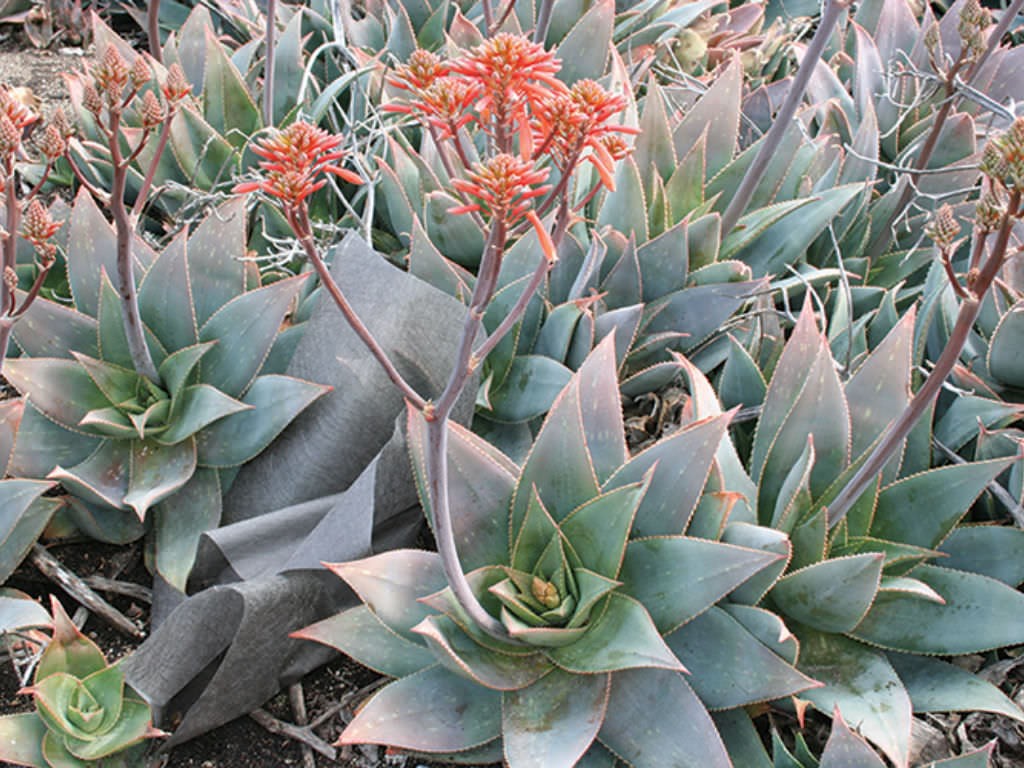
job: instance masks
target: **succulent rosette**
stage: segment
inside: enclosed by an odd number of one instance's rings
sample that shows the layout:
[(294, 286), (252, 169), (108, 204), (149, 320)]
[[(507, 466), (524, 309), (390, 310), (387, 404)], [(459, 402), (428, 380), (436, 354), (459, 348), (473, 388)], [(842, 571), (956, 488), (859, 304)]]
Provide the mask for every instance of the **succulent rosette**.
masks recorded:
[[(167, 582), (183, 590), (201, 532), (220, 523), (221, 497), (234, 478), (234, 469), (259, 454), (294, 417), (331, 388), (281, 374), (296, 343), (297, 305), (303, 294), (306, 275), (261, 285), (258, 275), (245, 263), (244, 201), (226, 202), (190, 232), (182, 232), (158, 254), (137, 238), (134, 253), (141, 276), (138, 289), (141, 323), (158, 375), (155, 381), (135, 371), (123, 328), (122, 304), (111, 275), (116, 275), (114, 230), (86, 192), (78, 195), (67, 225), (68, 279), (75, 305), (70, 306), (39, 297), (16, 326), (13, 336), (23, 355), (6, 363), (5, 376), (27, 399), (7, 472), (21, 479), (0, 484), (0, 499), (12, 508), (59, 482), (67, 494), (65, 507), (78, 528), (94, 538), (122, 544), (149, 532), (153, 564)], [(21, 536), (0, 542), (0, 551), (16, 563), (32, 544), (33, 537)], [(54, 509), (37, 505), (27, 515), (42, 527)]]
[[(614, 344), (610, 335), (594, 350), (555, 401), (522, 467), (470, 432), (453, 425), (449, 434), (449, 494), (462, 563), (475, 596), (508, 634), (503, 641), (483, 632), (470, 620), (446, 583), (438, 553), (413, 550), (387, 552), (364, 560), (328, 566), (352, 587), (365, 603), (303, 630), (296, 635), (334, 646), (373, 669), (397, 678), (364, 706), (341, 736), (341, 743), (381, 743), (462, 763), (505, 759), (510, 766), (655, 765), (729, 766), (730, 758), (707, 708), (729, 708), (786, 697), (817, 684), (768, 647), (786, 633), (782, 621), (766, 610), (731, 604), (726, 597), (758, 574), (774, 582), (786, 555), (684, 534), (689, 528), (707, 530), (720, 509), (699, 503), (730, 415), (698, 421), (630, 458), (623, 436)], [(423, 491), (425, 420), (410, 409), (409, 433), (414, 470)], [(709, 663), (686, 669), (678, 654), (697, 637), (687, 629), (699, 619)]]
[(140, 764), (143, 745), (146, 739), (165, 734), (153, 727), (149, 706), (125, 685), (124, 672), (116, 665), (109, 665), (102, 651), (74, 625), (57, 600), (52, 599), (54, 636), (40, 658), (32, 686), (21, 691), (34, 697), (36, 711), (0, 717), (0, 758), (8, 763), (35, 768), (80, 768), (99, 765), (122, 768)]

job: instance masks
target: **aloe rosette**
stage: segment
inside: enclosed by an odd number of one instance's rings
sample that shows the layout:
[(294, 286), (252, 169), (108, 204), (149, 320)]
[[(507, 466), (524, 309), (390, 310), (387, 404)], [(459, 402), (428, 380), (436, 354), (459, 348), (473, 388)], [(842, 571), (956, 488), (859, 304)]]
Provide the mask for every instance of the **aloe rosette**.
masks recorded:
[[(766, 384), (757, 360), (771, 351), (757, 348), (752, 335), (734, 343), (717, 388), (730, 405), (760, 406), (760, 417), (743, 462), (732, 448), (720, 456), (724, 490), (742, 495), (745, 513), (774, 530), (776, 540), (727, 524), (725, 542), (792, 550), (784, 575), (763, 592), (732, 596), (780, 613), (801, 645), (796, 667), (826, 685), (799, 694), (827, 716), (837, 710), (899, 767), (908, 764), (913, 713), (983, 710), (1024, 721), (1024, 712), (995, 686), (938, 657), (983, 652), (1024, 642), (1024, 597), (1015, 589), (1023, 580), (1024, 533), (1010, 526), (957, 527), (990, 483), (1014, 465), (1018, 457), (997, 453), (988, 460), (933, 466), (932, 433), (951, 427), (925, 417), (843, 519), (829, 518), (829, 505), (870, 452), (887, 425), (904, 411), (911, 399), (916, 315), (911, 309), (882, 335), (885, 317), (877, 317), (881, 339), (857, 359), (845, 381), (807, 303)], [(720, 412), (718, 397), (699, 370), (685, 360), (696, 417), (709, 418)]]
[(78, 195), (68, 226), (68, 276), (74, 307), (39, 298), (13, 334), (23, 356), (8, 363), (6, 377), (27, 399), (7, 472), (18, 479), (3, 484), (11, 493), (42, 492), (47, 486), (35, 481), (57, 481), (68, 494), (67, 507), (76, 525), (89, 536), (116, 542), (132, 540), (148, 530), (155, 569), (172, 585), (183, 589), (200, 533), (219, 524), (222, 494), (230, 485), (236, 468), (262, 451), (296, 415), (330, 388), (282, 375), (296, 338), (295, 329), (286, 329), (286, 319), (294, 310), (306, 277), (299, 276), (260, 287), (256, 273), (241, 259), (245, 254), (244, 202), (229, 202), (214, 212), (190, 234), (182, 232), (158, 254), (139, 239), (136, 243), (139, 306), (148, 344), (160, 377), (156, 382), (134, 372), (123, 329), (120, 298), (108, 275), (115, 273), (115, 233), (87, 194)]
[[(706, 707), (729, 708), (786, 697), (817, 685), (768, 647), (786, 632), (781, 620), (766, 610), (733, 605), (726, 596), (785, 561), (785, 555), (689, 535), (684, 531), (710, 529), (707, 511), (696, 507), (730, 416), (724, 415), (698, 422), (632, 457), (627, 454), (618, 395), (614, 343), (610, 335), (595, 349), (559, 395), (522, 467), (470, 432), (453, 425), (449, 434), (449, 491), (456, 537), (471, 587), (486, 610), (504, 626), (508, 640), (498, 640), (474, 627), (447, 586), (437, 553), (404, 549), (329, 567), (354, 589), (365, 603), (303, 630), (297, 636), (331, 645), (373, 669), (397, 678), (364, 706), (340, 738), (343, 743), (381, 743), (458, 762), (484, 762), (504, 758), (510, 766), (637, 765), (731, 766), (731, 761)], [(419, 412), (410, 411), (409, 432), (414, 469), (423, 499), (425, 422)], [(708, 661), (700, 667), (681, 664), (678, 650), (696, 637), (708, 640)]]
[(0, 717), (0, 759), (9, 764), (34, 768), (85, 768), (102, 765), (112, 768), (129, 768), (140, 764), (146, 739), (166, 735), (153, 727), (149, 706), (125, 685), (124, 672), (115, 664), (110, 666), (101, 650), (74, 625), (57, 600), (52, 598), (53, 636), (40, 658), (32, 685), (21, 692), (33, 695), (36, 711)]

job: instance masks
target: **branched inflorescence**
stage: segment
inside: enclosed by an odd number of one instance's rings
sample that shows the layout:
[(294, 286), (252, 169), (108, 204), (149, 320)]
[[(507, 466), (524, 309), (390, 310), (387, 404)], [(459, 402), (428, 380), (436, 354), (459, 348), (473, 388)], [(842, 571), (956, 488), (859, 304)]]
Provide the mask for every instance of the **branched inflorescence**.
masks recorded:
[[(472, 215), (487, 234), (453, 372), (443, 391), (433, 401), (420, 394), (404, 379), (357, 315), (332, 277), (313, 241), (307, 198), (326, 183), (321, 174), (330, 173), (355, 184), (362, 179), (340, 167), (342, 139), (301, 121), (259, 143), (253, 150), (261, 157), (259, 178), (239, 184), (235, 192), (262, 192), (279, 204), (315, 270), (340, 310), (408, 402), (422, 413), (426, 422), (428, 490), (439, 551), (454, 596), (474, 623), (493, 637), (508, 641), (507, 630), (479, 604), (463, 574), (455, 546), (448, 500), (445, 462), (448, 421), (454, 405), (483, 358), (517, 324), (557, 258), (558, 245), (569, 224), (571, 179), (584, 162), (596, 168), (598, 178), (586, 199), (602, 188), (614, 189), (614, 163), (630, 152), (624, 137), (638, 132), (617, 118), (628, 105), (624, 96), (612, 93), (593, 80), (581, 80), (570, 86), (556, 78), (561, 65), (552, 52), (524, 37), (502, 33), (448, 61), (426, 50), (417, 50), (386, 79), (397, 97), (383, 110), (415, 118), (430, 135), (438, 149), (452, 191), (462, 199), (448, 213)], [(509, 243), (532, 229), (537, 238), (541, 259), (521, 295), (493, 332), (476, 347), (484, 313), (493, 298), (504, 253)], [(554, 225), (546, 225), (542, 217), (555, 210)]]
[[(41, 178), (27, 193), (19, 194), (18, 164), (31, 158), (24, 140), (35, 128), (40, 116), (18, 100), (13, 91), (0, 87), (0, 168), (6, 212), (4, 227), (0, 234), (2, 285), (0, 289), (0, 367), (2, 369), (14, 323), (30, 308), (56, 259), (57, 249), (52, 240), (61, 225), (53, 221), (48, 210), (39, 199), (40, 190), (49, 177), (55, 163), (65, 152), (71, 131), (64, 113), (58, 109), (50, 123), (37, 133), (34, 149), (35, 158), (43, 167)], [(17, 293), (19, 280), (16, 270), (17, 233), (33, 245), (38, 261), (35, 276), (27, 293), (19, 300)]]

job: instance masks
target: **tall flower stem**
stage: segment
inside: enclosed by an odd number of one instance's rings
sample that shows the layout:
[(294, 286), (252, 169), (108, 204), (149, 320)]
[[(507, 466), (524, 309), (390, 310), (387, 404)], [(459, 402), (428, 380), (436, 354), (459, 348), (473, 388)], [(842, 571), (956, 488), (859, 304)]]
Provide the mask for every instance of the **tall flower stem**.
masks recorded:
[(482, 324), (483, 315), (494, 294), (508, 230), (501, 215), (493, 219), (483, 255), (478, 277), (470, 303), (454, 365), (447, 384), (433, 409), (425, 411), (427, 426), (426, 469), (436, 543), (447, 581), (459, 605), (482, 631), (503, 642), (518, 644), (501, 623), (488, 613), (476, 598), (462, 568), (458, 554), (448, 494), (448, 473), (447, 448), (448, 424), (453, 407), (464, 390), (480, 359), (473, 355), (473, 346)]
[(162, 63), (162, 49), (160, 41), (159, 24), (159, 20), (160, 0), (149, 0), (149, 4), (147, 14), (147, 29), (148, 45), (150, 54), (156, 62)]
[[(889, 241), (889, 232), (913, 198), (915, 185), (930, 161), (946, 123), (957, 101), (957, 78), (966, 61), (963, 51), (945, 75), (943, 84), (945, 98), (936, 115), (913, 165), (913, 170), (898, 180), (899, 196), (896, 204), (883, 222), (875, 229), (871, 240), (865, 252), (868, 260), (873, 263), (884, 253)], [(969, 85), (998, 45), (1003, 36), (1024, 5), (1024, 0), (1014, 0), (1004, 12), (999, 22), (991, 32), (985, 49), (964, 74), (964, 82)]]
[(118, 293), (121, 300), (123, 325), (132, 362), (137, 373), (155, 383), (159, 383), (160, 378), (144, 335), (144, 329), (139, 309), (134, 267), (134, 255), (133, 251), (134, 229), (131, 216), (126, 207), (125, 200), (129, 161), (122, 157), (119, 141), (120, 115), (115, 111), (111, 116), (111, 135), (110, 147), (113, 172), (110, 199), (110, 209), (115, 224), (118, 285)]
[(426, 402), (403, 377), (391, 361), (386, 352), (380, 345), (347, 300), (322, 259), (313, 240), (307, 212), (303, 208), (287, 214), (288, 220), (316, 273), (333, 300), (350, 326), (381, 366), (388, 377), (406, 400), (422, 411), (426, 406)]
[(266, 49), (264, 75), (263, 110), (263, 119), (266, 126), (272, 125), (275, 94), (276, 33), (277, 0), (267, 0), (265, 41)]
[(824, 9), (813, 37), (806, 50), (802, 61), (785, 100), (765, 138), (762, 147), (745, 173), (735, 193), (722, 217), (721, 228), (723, 237), (730, 233), (746, 209), (769, 163), (776, 153), (781, 140), (788, 129), (804, 96), (808, 83), (837, 24), (843, 13), (850, 4), (851, 0), (826, 0)]
[(984, 298), (1005, 261), (1007, 248), (1014, 224), (1018, 217), (1021, 200), (1021, 191), (1015, 188), (1010, 194), (1010, 200), (991, 252), (984, 264), (969, 283), (970, 295), (962, 301), (957, 318), (945, 347), (928, 377), (901, 415), (889, 426), (882, 438), (864, 463), (830, 504), (828, 510), (828, 524), (833, 527), (843, 520), (855, 503), (895, 453), (920, 418), (932, 404), (957, 362), (977, 318)]

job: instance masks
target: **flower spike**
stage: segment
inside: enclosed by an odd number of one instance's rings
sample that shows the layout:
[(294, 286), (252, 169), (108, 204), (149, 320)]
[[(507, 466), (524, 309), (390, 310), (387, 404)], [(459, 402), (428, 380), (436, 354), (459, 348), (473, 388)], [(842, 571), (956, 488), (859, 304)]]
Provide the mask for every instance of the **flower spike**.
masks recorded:
[(263, 159), (258, 163), (265, 175), (256, 181), (244, 182), (233, 188), (236, 193), (260, 191), (281, 200), (286, 209), (295, 210), (311, 194), (325, 185), (327, 180), (316, 178), (323, 173), (329, 173), (353, 184), (362, 184), (363, 180), (356, 174), (337, 165), (346, 153), (338, 148), (344, 139), (306, 122), (300, 121), (260, 141), (251, 150)]

